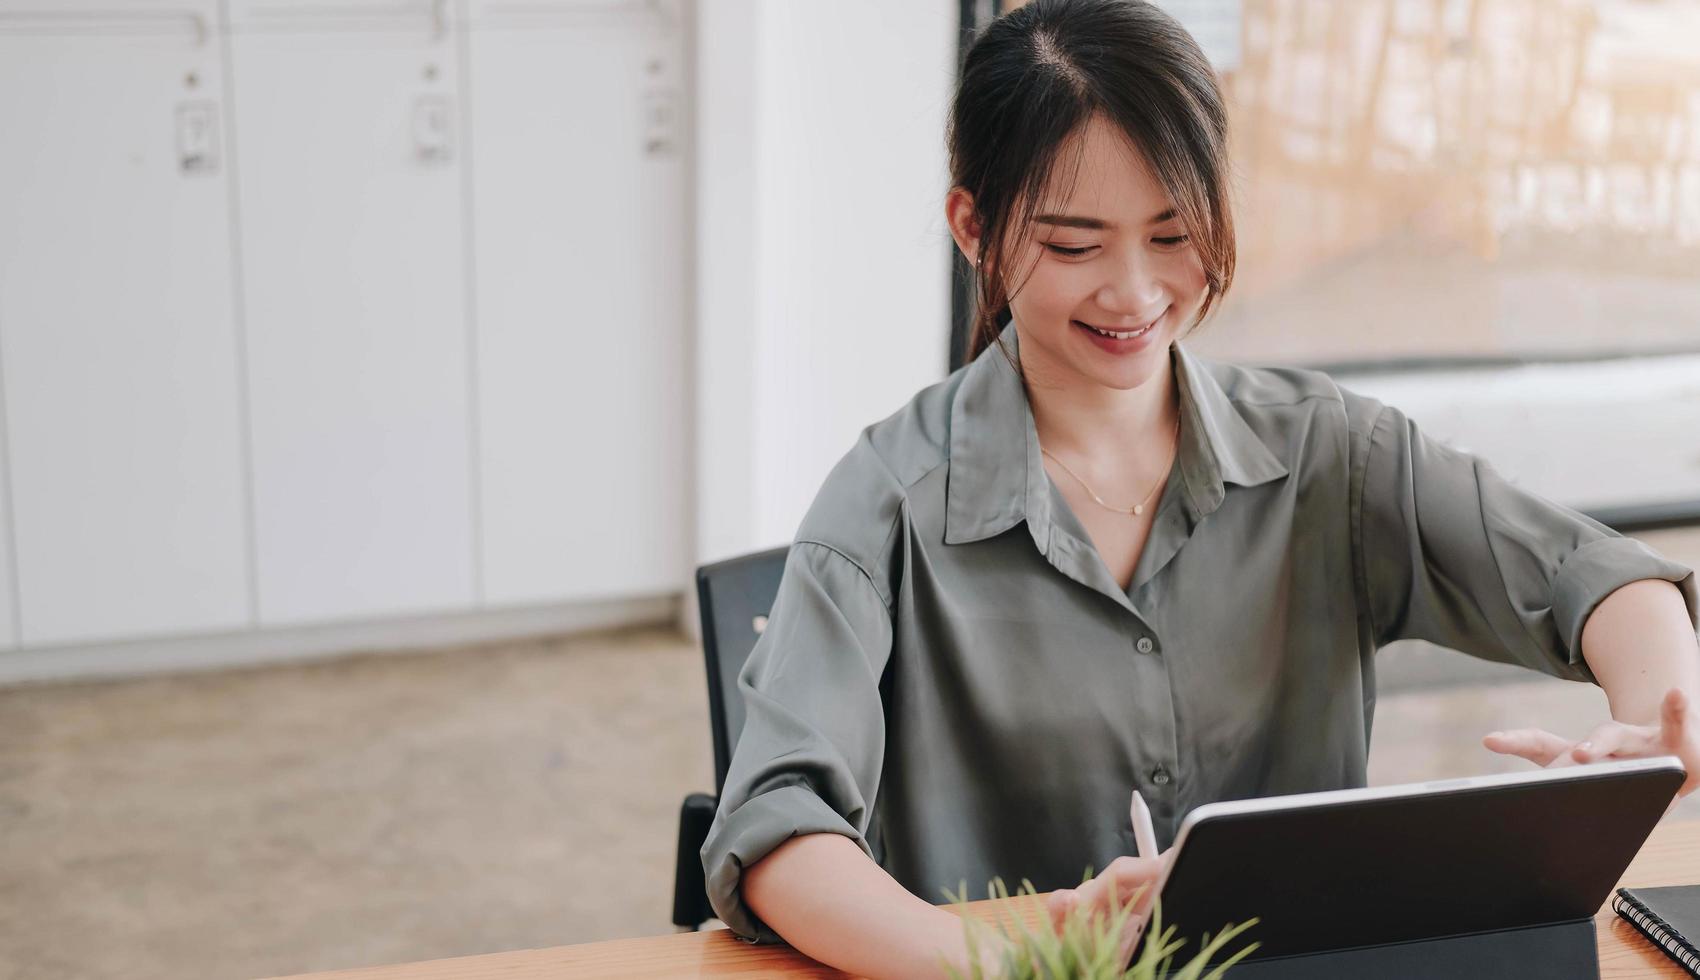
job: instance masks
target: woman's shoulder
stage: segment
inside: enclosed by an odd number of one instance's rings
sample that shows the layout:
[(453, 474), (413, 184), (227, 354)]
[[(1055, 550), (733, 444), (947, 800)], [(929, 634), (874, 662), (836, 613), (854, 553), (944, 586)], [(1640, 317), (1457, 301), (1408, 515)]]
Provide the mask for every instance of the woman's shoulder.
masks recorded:
[(1264, 366), (1229, 362), (1194, 355), (1193, 360), (1201, 366), (1239, 413), (1254, 425), (1260, 421), (1278, 424), (1283, 421), (1312, 425), (1334, 423), (1355, 431), (1369, 429), (1382, 409), (1381, 403), (1339, 384), (1332, 375), (1322, 370), (1287, 366)]
[(1351, 391), (1323, 370), (1284, 366), (1261, 366), (1199, 358), (1193, 359), (1223, 397), (1223, 410), (1236, 414), (1288, 471), (1306, 478), (1332, 479), (1352, 472), (1367, 456), (1371, 437), (1384, 408), (1380, 402)]
[(903, 406), (885, 418), (865, 427), (826, 477), (800, 525), (797, 540), (824, 545), (862, 566), (872, 576), (886, 565), (888, 549), (908, 503), (910, 492), (943, 466), (948, 456), (950, 416), (954, 397), (964, 373), (960, 370), (918, 392)]

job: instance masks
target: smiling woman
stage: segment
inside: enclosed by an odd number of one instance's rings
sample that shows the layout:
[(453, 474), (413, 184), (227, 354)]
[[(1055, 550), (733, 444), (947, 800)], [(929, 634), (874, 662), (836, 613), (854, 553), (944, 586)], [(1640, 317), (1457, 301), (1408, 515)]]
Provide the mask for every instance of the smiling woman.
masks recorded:
[[(1214, 76), (1195, 42), (1159, 8), (1137, 0), (1036, 0), (990, 24), (967, 55), (950, 122), (953, 186), (943, 204), (955, 243), (980, 269), (971, 362), (867, 430), (829, 475), (797, 532), (767, 624), (737, 682), (747, 711), (702, 856), (709, 896), (719, 916), (745, 940), (788, 943), (833, 966), (864, 976), (925, 977), (968, 958), (957, 919), (927, 901), (998, 876), (1097, 907), (1109, 891), (1155, 878), (1185, 813), (1207, 802), (1365, 786), (1379, 647), (1407, 637), (1605, 688), (1620, 725), (1601, 726), (1591, 750), (1635, 754), (1678, 742), (1700, 772), (1700, 741), (1653, 724), (1666, 687), (1696, 689), (1693, 572), (1508, 482), (1479, 460), (1430, 440), (1397, 409), (1340, 387), (1322, 372), (1245, 367), (1200, 359), (1182, 343), (1233, 283), (1235, 242), (1226, 189), (1226, 121)], [(1140, 851), (1126, 817), (1130, 789), (1147, 801), (1157, 840)], [(1087, 867), (1105, 870), (1070, 896)]]
[[(1010, 319), (1020, 324), (1024, 376), (1045, 461), (1118, 583), (1129, 583), (1156, 516), (1147, 506), (1178, 454), (1180, 411), (1170, 371), (1170, 347), (1206, 318), (1232, 285), (1235, 263), (1234, 227), (1228, 194), (1226, 113), (1212, 68), (1187, 33), (1158, 8), (1144, 4), (1082, 3), (1069, 6), (1065, 32), (1056, 5), (1043, 4), (990, 25), (967, 56), (948, 139), (954, 186), (945, 200), (947, 217), (959, 249), (975, 259), (977, 308), (969, 335), (968, 359), (999, 342), (999, 332)], [(1031, 59), (1021, 110), (997, 114), (993, 100), (1016, 56)]]

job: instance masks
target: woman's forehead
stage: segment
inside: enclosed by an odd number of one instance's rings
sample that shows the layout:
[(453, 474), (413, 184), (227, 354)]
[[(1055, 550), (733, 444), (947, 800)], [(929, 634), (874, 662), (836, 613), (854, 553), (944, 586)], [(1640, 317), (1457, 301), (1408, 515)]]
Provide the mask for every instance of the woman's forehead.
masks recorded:
[(1096, 114), (1063, 145), (1038, 212), (1094, 217), (1119, 226), (1126, 225), (1143, 226), (1151, 217), (1170, 209), (1166, 192), (1154, 176), (1142, 153), (1122, 131)]

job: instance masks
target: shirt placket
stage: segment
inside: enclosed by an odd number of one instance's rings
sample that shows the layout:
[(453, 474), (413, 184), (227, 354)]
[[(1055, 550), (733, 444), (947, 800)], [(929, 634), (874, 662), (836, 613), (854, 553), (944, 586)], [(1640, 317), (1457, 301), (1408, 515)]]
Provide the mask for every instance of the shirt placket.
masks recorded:
[[(1175, 694), (1165, 655), (1165, 644), (1151, 620), (1117, 584), (1092, 546), (1072, 531), (1052, 524), (1046, 558), (1058, 571), (1118, 603), (1126, 617), (1129, 667), (1132, 673), (1133, 716), (1140, 720), (1130, 733), (1138, 788), (1149, 807), (1161, 847), (1172, 841), (1177, 819), (1179, 781), (1184, 772), (1178, 757), (1179, 743), (1174, 700)], [(1166, 565), (1188, 533), (1178, 493), (1168, 492), (1145, 547), (1162, 557), (1161, 565)], [(1136, 576), (1134, 592), (1142, 586)]]
[(1183, 773), (1178, 756), (1178, 736), (1174, 706), (1174, 694), (1162, 641), (1144, 620), (1140, 620), (1133, 629), (1131, 664), (1135, 679), (1136, 716), (1141, 720), (1133, 734), (1139, 765), (1137, 786), (1150, 810), (1160, 847), (1166, 847), (1172, 839), (1176, 820), (1179, 781)]

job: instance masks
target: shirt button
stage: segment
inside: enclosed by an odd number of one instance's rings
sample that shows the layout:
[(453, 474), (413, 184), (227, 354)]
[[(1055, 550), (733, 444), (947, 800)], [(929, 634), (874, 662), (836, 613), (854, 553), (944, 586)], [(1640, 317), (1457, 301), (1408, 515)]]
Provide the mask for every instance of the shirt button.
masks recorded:
[(1164, 767), (1159, 766), (1152, 772), (1151, 777), (1152, 781), (1157, 785), (1166, 785), (1171, 781), (1171, 777)]
[(1148, 654), (1152, 652), (1155, 646), (1150, 637), (1142, 636), (1136, 641), (1136, 648), (1139, 653), (1144, 654)]

